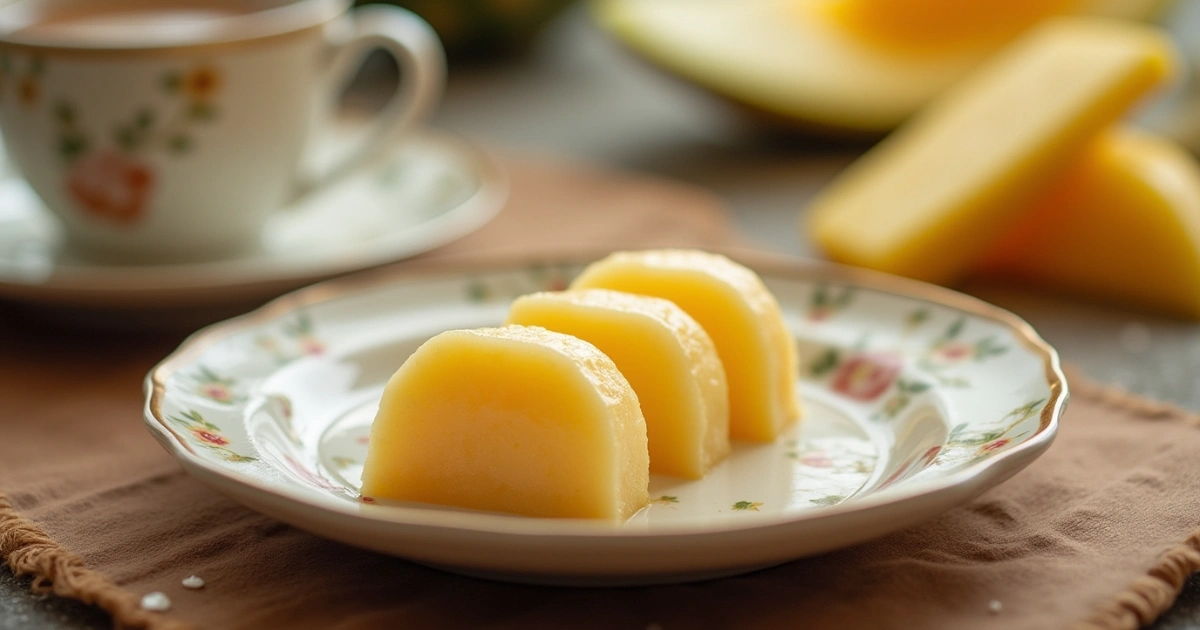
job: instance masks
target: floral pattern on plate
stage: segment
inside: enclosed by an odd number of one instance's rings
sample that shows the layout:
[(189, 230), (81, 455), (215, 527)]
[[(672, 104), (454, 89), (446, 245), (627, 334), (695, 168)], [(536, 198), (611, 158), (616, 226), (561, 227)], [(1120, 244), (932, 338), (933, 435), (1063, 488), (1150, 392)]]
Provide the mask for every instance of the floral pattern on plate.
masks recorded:
[[(1049, 443), (1066, 393), (1053, 353), (1016, 318), (947, 291), (930, 288), (933, 298), (877, 288), (827, 269), (788, 268), (780, 272), (761, 271), (799, 342), (802, 362), (797, 389), (804, 403), (804, 419), (771, 444), (735, 443), (731, 456), (700, 481), (652, 475), (649, 506), (616, 531), (651, 532), (686, 526), (715, 534), (774, 524), (795, 527), (872, 510), (930, 492), (950, 497), (961, 479), (999, 477), (994, 466), (1024, 466)], [(393, 538), (374, 528), (356, 544), (421, 556), (429, 550), (400, 537), (407, 523), (433, 517), (448, 527), (508, 529), (504, 523), (540, 520), (394, 502), (359, 496), (358, 489), (372, 422), (384, 382), (423, 341), (446, 329), (499, 325), (511, 299), (526, 292), (565, 287), (582, 265), (554, 263), (510, 269), (452, 272), (396, 283), (382, 281), (339, 293), (324, 285), (320, 291), (286, 298), (234, 324), (215, 327), (187, 345), (150, 375), (161, 393), (150, 401), (147, 423), (178, 457), (211, 472), (226, 492), (254, 506), (257, 497), (244, 491), (246, 480), (294, 503), (296, 511), (311, 516), (313, 492), (328, 515), (326, 533), (336, 538), (379, 515), (398, 533)], [(516, 562), (545, 570), (557, 561), (540, 557)], [(886, 518), (860, 530), (902, 526)], [(545, 536), (567, 526), (546, 524)], [(807, 553), (820, 546), (820, 540), (804, 543)], [(796, 554), (799, 542), (780, 546)], [(621, 562), (619, 554), (596, 563)], [(952, 303), (966, 299), (967, 310)]]

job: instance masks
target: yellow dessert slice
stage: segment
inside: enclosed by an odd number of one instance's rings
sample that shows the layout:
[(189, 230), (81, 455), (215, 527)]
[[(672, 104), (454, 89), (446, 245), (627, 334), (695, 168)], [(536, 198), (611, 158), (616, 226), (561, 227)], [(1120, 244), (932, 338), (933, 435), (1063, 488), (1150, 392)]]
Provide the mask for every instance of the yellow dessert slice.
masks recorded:
[[(1062, 0), (996, 0), (764, 0), (595, 0), (592, 5), (594, 19), (626, 47), (658, 66), (768, 118), (803, 128), (874, 134), (888, 132), (970, 71), (1026, 24), (1069, 3), (1079, 12), (1141, 19), (1150, 16), (1164, 0), (1084, 0), (1072, 3)], [(921, 11), (924, 3), (932, 12), (939, 4), (954, 11), (935, 17), (940, 41), (917, 43), (917, 37), (932, 35), (906, 16), (905, 8)]]
[(513, 304), (506, 323), (542, 327), (586, 340), (611, 358), (636, 392), (647, 427), (651, 472), (699, 479), (730, 452), (728, 390), (725, 373), (713, 342), (698, 322), (673, 303), (665, 299), (601, 289), (586, 290), (536, 293), (518, 298)]
[(1014, 276), (1067, 292), (1124, 302), (1130, 305), (1200, 320), (1200, 167), (1195, 158), (1171, 141), (1129, 129), (1115, 129), (1101, 135), (1066, 176), (1042, 197), (1009, 232), (1000, 239), (979, 266), (984, 274)]
[(797, 362), (796, 342), (784, 323), (778, 303), (755, 273), (723, 256), (692, 250), (650, 250), (615, 253), (590, 265), (572, 282), (571, 289), (602, 288), (663, 298), (672, 301), (695, 319), (711, 337), (724, 368), (729, 387), (730, 435), (736, 440), (771, 441), (801, 414), (796, 394)]
[(648, 457), (646, 429), (635, 392), (610, 359), (592, 345), (570, 336), (533, 327), (508, 327), (447, 331), (432, 338), (411, 355), (387, 383), (372, 429), (362, 477), (362, 495), (375, 498), (422, 502), (543, 517), (625, 519), (648, 503)]
[(981, 250), (1016, 218), (1043, 188), (1066, 169), (1098, 132), (1119, 118), (1134, 101), (1167, 78), (1175, 58), (1169, 40), (1159, 30), (1108, 20), (1056, 19), (1045, 22), (965, 80), (850, 167), (811, 202), (808, 225), (817, 242), (833, 260), (933, 282), (950, 283), (960, 279), (978, 259)]

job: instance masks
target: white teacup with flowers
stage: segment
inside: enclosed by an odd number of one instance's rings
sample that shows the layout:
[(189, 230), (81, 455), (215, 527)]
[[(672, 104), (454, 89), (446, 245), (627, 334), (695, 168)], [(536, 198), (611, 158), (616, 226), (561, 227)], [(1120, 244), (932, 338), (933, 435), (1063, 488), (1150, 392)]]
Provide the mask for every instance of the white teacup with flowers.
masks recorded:
[[(69, 249), (86, 257), (136, 264), (214, 259), (258, 248), (266, 218), (291, 200), (338, 177), (391, 144), (429, 113), (440, 95), (444, 74), (444, 56), (435, 35), (417, 16), (392, 6), (373, 6), (351, 11), (343, 0), (19, 0), (0, 8), (0, 128), (11, 160), (63, 225)], [(396, 57), (403, 74), (399, 91), (370, 124), (364, 139), (338, 162), (316, 173), (303, 170), (312, 130), (328, 120), (337, 97), (367, 53), (380, 47)]]

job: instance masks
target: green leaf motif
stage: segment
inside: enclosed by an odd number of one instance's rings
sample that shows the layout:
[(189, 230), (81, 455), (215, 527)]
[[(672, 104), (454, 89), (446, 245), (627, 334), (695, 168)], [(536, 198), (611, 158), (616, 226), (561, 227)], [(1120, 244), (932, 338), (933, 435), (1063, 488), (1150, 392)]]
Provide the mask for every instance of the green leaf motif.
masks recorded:
[(815, 307), (821, 307), (827, 305), (829, 302), (828, 286), (824, 285), (817, 285), (814, 290), (811, 300), (811, 304)]
[(67, 162), (73, 161), (88, 150), (88, 143), (83, 136), (77, 134), (65, 135), (60, 139), (58, 147), (60, 156)]
[(133, 125), (140, 131), (146, 131), (153, 125), (155, 118), (154, 112), (149, 109), (144, 109), (137, 114)]
[(54, 106), (54, 114), (57, 120), (62, 124), (66, 126), (70, 126), (74, 124), (75, 120), (75, 113), (74, 109), (68, 102), (60, 101)]
[(739, 501), (733, 504), (732, 508), (735, 510), (744, 511), (758, 511), (762, 504), (761, 502), (743, 501)]
[(856, 295), (855, 287), (843, 287), (839, 289), (822, 284), (814, 287), (813, 293), (810, 299), (810, 305), (813, 311), (823, 311), (827, 310), (839, 311), (849, 307), (853, 302)]
[(476, 280), (472, 280), (467, 284), (466, 289), (467, 300), (476, 303), (486, 302), (489, 298), (489, 292), (483, 282)]
[(206, 102), (199, 101), (191, 104), (188, 110), (188, 116), (195, 120), (206, 122), (216, 119), (217, 115), (217, 108), (213, 105)]
[(138, 144), (138, 137), (136, 133), (132, 128), (126, 127), (118, 127), (115, 131), (115, 139), (116, 143), (123, 151), (130, 152), (136, 149)]
[(1032, 416), (1043, 404), (1047, 400), (1044, 398), (1040, 398), (1027, 404), (1013, 410), (1006, 415), (1003, 419), (1016, 418), (1022, 421)]
[(906, 319), (906, 325), (911, 329), (919, 326), (932, 317), (928, 308), (919, 308), (908, 315)]
[(835, 348), (828, 348), (810, 367), (810, 372), (813, 377), (820, 377), (830, 372), (838, 366), (840, 362), (840, 352)]
[(178, 134), (168, 140), (168, 147), (174, 154), (183, 154), (189, 151), (192, 147), (192, 141), (190, 137), (184, 134)]
[(1008, 347), (1001, 344), (991, 335), (977, 342), (975, 350), (975, 360), (978, 362), (994, 356), (1002, 355), (1008, 351)]
[(947, 330), (944, 336), (945, 340), (949, 340), (957, 338), (964, 328), (966, 323), (966, 317), (960, 317), (953, 322)]
[(200, 364), (197, 369), (197, 374), (196, 379), (202, 382), (213, 383), (217, 383), (225, 385), (233, 385), (236, 381), (231, 378), (222, 377), (208, 367)]
[(182, 75), (177, 71), (171, 71), (164, 75), (161, 82), (163, 89), (170, 93), (177, 93), (182, 86), (183, 80)]
[(846, 499), (843, 495), (828, 495), (815, 499), (810, 499), (810, 502), (817, 505), (826, 506), (830, 506), (837, 505)]
[(678, 497), (669, 495), (664, 495), (652, 500), (653, 503), (666, 504), (678, 504), (679, 502)]
[(312, 320), (307, 313), (303, 311), (298, 311), (295, 319), (291, 322), (283, 324), (282, 329), (286, 336), (294, 338), (305, 337), (311, 335), (314, 331), (314, 326)]

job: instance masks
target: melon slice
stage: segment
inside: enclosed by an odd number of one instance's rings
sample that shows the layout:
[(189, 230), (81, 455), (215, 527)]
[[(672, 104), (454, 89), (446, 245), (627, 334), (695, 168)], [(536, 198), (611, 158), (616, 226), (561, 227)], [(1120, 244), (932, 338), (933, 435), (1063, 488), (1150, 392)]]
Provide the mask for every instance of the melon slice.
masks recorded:
[(918, 51), (933, 54), (959, 48), (979, 47), (994, 48), (1041, 20), (1077, 9), (1081, 0), (1006, 0), (1002, 2), (977, 2), (958, 0), (831, 0), (825, 9), (831, 17), (849, 32), (855, 34), (865, 42), (895, 48), (898, 53)]
[(612, 359), (637, 394), (646, 423), (651, 473), (699, 479), (730, 452), (728, 392), (725, 373), (711, 338), (697, 322), (675, 304), (664, 299), (600, 289), (572, 291), (535, 293), (518, 298), (513, 304), (506, 323), (541, 327), (577, 337), (593, 344)]
[(373, 498), (431, 503), (541, 517), (626, 519), (648, 503), (648, 453), (645, 423), (634, 391), (610, 359), (592, 345), (570, 336), (532, 327), (508, 327), (443, 332), (423, 344), (388, 381), (372, 428), (362, 479), (362, 494)]
[(795, 388), (798, 369), (796, 343), (783, 320), (778, 303), (755, 273), (723, 256), (692, 250), (651, 250), (615, 253), (587, 267), (572, 283), (571, 289), (602, 288), (669, 299), (697, 320), (711, 338), (724, 367), (729, 388), (730, 434), (734, 440), (770, 441), (801, 415)]
[(1113, 123), (1142, 95), (1165, 81), (1174, 63), (1174, 51), (1168, 39), (1159, 30), (1108, 20), (1066, 18), (1047, 21), (995, 58), (853, 164), (812, 201), (809, 210), (809, 232), (833, 260), (932, 282), (951, 283), (961, 279), (973, 266), (982, 250), (1056, 177), (1064, 172), (1099, 132)]
[[(898, 0), (898, 7), (935, 3), (976, 7), (976, 11), (959, 12), (957, 23), (942, 15), (937, 24), (951, 40), (932, 46), (927, 41), (909, 55), (890, 44), (899, 39), (909, 43), (919, 34), (889, 0), (598, 0), (592, 4), (595, 20), (627, 47), (662, 68), (771, 119), (800, 127), (843, 132), (879, 134), (893, 129), (995, 51), (1013, 31), (1043, 14), (1052, 13), (1066, 3), (1061, 0), (1034, 1), (990, 2), (975, 0)], [(1084, 0), (1071, 3), (1078, 12), (1138, 19), (1152, 16), (1165, 0)], [(998, 29), (986, 17), (1000, 8), (1013, 11)]]
[(982, 274), (1015, 277), (1065, 292), (1105, 299), (1183, 317), (1200, 320), (1200, 167), (1195, 158), (1171, 141), (1131, 129), (1115, 129), (1101, 135), (1067, 175), (1026, 212), (1025, 216), (1000, 239), (979, 266)]

